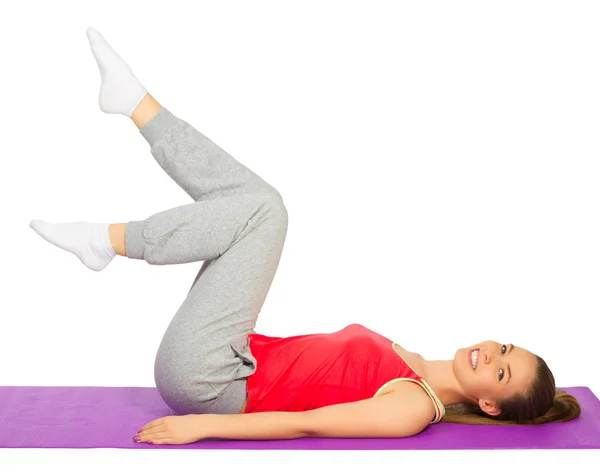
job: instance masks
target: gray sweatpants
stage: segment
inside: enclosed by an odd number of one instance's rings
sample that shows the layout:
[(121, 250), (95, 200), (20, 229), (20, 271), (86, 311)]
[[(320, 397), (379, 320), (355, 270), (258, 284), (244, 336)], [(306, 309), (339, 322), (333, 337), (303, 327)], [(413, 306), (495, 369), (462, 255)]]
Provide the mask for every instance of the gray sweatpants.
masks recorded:
[(169, 176), (192, 198), (194, 202), (155, 214), (142, 221), (130, 221), (126, 229), (125, 240), (127, 258), (144, 260), (151, 265), (177, 264), (204, 261), (185, 299), (168, 326), (157, 352), (154, 368), (156, 386), (165, 403), (177, 414), (206, 413), (238, 413), (246, 397), (248, 376), (256, 371), (257, 363), (249, 350), (247, 334), (252, 333), (278, 267), (287, 232), (288, 216), (281, 196), (278, 191), (185, 121), (176, 117), (164, 107), (139, 131), (150, 145), (152, 155)]

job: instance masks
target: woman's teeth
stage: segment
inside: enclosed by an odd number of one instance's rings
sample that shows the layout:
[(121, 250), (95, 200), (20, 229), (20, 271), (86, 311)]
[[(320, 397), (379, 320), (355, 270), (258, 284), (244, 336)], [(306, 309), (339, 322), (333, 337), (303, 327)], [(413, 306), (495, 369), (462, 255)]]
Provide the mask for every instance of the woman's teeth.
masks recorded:
[(477, 366), (478, 360), (478, 350), (474, 350), (471, 354), (471, 364), (473, 369), (475, 370)]

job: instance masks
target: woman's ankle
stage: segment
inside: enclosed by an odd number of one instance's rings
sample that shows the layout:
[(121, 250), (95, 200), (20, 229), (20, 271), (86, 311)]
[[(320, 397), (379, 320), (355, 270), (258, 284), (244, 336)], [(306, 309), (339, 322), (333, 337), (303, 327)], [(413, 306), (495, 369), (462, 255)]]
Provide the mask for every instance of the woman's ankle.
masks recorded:
[(141, 130), (145, 124), (151, 120), (160, 110), (163, 106), (147, 92), (142, 100), (135, 109), (131, 115), (130, 118), (134, 123), (137, 127), (137, 128)]
[(109, 236), (111, 244), (114, 250), (118, 255), (126, 257), (125, 240), (125, 234), (127, 223), (120, 223), (116, 224), (109, 224)]

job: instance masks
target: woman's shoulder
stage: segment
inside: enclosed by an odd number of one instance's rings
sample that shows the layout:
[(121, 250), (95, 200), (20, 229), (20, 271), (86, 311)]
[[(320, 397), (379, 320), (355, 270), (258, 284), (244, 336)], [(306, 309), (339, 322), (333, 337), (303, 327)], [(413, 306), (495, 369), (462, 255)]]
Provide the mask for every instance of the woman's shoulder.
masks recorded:
[(398, 381), (390, 386), (384, 394), (393, 394), (397, 401), (403, 404), (408, 403), (421, 410), (427, 410), (429, 417), (436, 418), (436, 409), (430, 397), (423, 387), (423, 386), (413, 381)]

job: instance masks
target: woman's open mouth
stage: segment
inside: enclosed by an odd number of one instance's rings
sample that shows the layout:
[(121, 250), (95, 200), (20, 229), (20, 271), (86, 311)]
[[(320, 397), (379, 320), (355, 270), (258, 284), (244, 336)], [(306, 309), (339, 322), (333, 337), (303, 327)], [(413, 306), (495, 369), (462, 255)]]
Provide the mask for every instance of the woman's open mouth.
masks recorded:
[(473, 349), (468, 352), (468, 359), (469, 363), (473, 369), (474, 370), (476, 370), (478, 363), (478, 359), (479, 349)]

